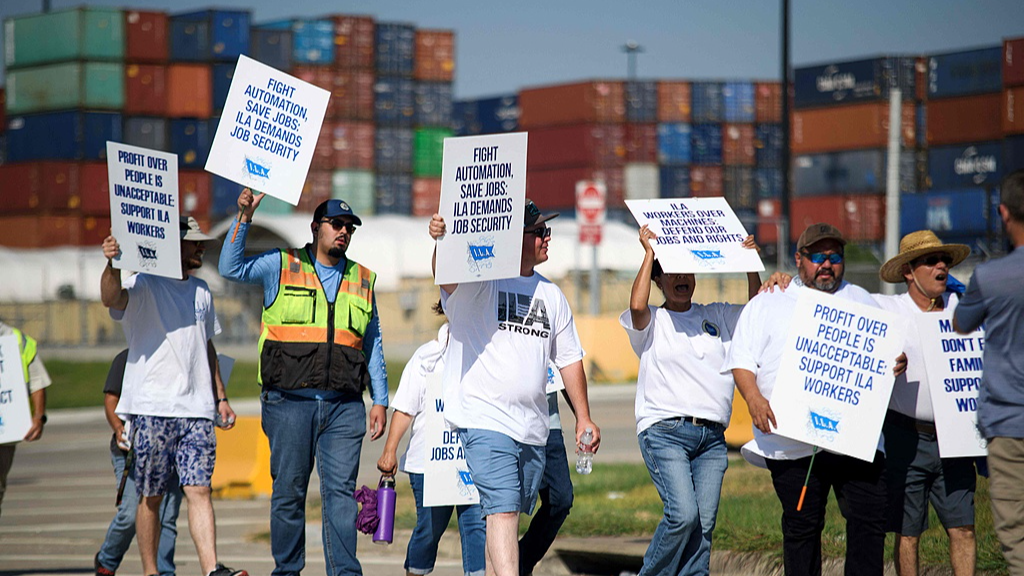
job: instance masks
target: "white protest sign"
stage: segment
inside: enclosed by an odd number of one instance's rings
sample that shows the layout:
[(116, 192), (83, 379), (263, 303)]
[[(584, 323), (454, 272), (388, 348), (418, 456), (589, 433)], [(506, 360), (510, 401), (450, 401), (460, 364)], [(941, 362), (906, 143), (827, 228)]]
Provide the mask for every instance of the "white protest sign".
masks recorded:
[(956, 333), (952, 327), (952, 311), (917, 315), (918, 328), (924, 357), (935, 420), (939, 451), (941, 458), (986, 456), (987, 452), (987, 442), (977, 427), (977, 400), (982, 373), (982, 360), (985, 334), (983, 328), (964, 336)]
[(525, 205), (527, 133), (511, 133), (495, 135), (448, 138), (444, 140), (441, 190), (439, 212), (446, 224), (446, 234), (437, 241), (435, 283), (440, 285), (519, 277), (522, 251)]
[(549, 363), (547, 373), (546, 388), (545, 393), (549, 394), (560, 391), (565, 389), (564, 382), (557, 367), (553, 363)]
[(276, 197), (293, 205), (298, 203), (317, 142), (330, 97), (329, 92), (242, 55), (238, 61), (205, 169), (229, 180)]
[(182, 277), (180, 250), (180, 236), (178, 180), (178, 155), (108, 141), (106, 145), (111, 211), (111, 228), (113, 237), (118, 241), (122, 253), (113, 259), (114, 268), (178, 279)]
[(874, 457), (894, 382), (893, 365), (903, 349), (906, 325), (896, 314), (817, 291), (804, 288), (798, 297), (770, 403), (778, 425), (776, 434), (870, 462)]
[(627, 206), (641, 227), (646, 224), (658, 237), (653, 244), (655, 253), (664, 271), (668, 273), (719, 273), (764, 271), (764, 266), (757, 252), (740, 246), (748, 234), (724, 197), (710, 198), (683, 198), (636, 200), (625, 200)]
[(423, 505), (427, 507), (449, 505), (469, 505), (479, 503), (479, 495), (465, 460), (463, 448), (456, 431), (450, 430), (444, 420), (441, 378), (441, 370), (426, 375), (426, 409), (417, 415), (417, 419), (424, 418), (425, 450)]
[(17, 336), (11, 335), (0, 337), (0, 444), (22, 441), (25, 435), (31, 427), (31, 415), (29, 405), (28, 392), (21, 359)]

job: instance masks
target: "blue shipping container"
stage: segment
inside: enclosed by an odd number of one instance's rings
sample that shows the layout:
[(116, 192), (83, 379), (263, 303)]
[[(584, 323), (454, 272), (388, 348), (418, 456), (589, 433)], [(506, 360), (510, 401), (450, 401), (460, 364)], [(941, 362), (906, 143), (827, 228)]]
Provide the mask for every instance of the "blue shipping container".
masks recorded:
[(1001, 141), (992, 141), (973, 144), (962, 144), (931, 148), (928, 152), (928, 170), (929, 188), (940, 190), (989, 185), (998, 185), (1005, 172), (1005, 165), (1002, 158), (1003, 150)]
[(783, 130), (781, 125), (777, 124), (758, 124), (755, 129), (755, 166), (762, 168), (781, 168), (783, 160)]
[(914, 57), (881, 57), (871, 59), (841, 62), (798, 68), (794, 72), (794, 104), (796, 108), (802, 108), (884, 100), (888, 100), (889, 93), (892, 88), (900, 88), (902, 100), (912, 100), (916, 94), (916, 63)]
[(237, 215), (238, 211), (237, 204), (237, 200), (242, 188), (239, 184), (216, 175), (212, 175), (211, 208), (210, 217), (216, 222), (222, 219), (229, 218)]
[(930, 229), (943, 239), (985, 234), (990, 230), (998, 229), (999, 223), (992, 220), (990, 207), (991, 199), (985, 190), (979, 188), (954, 190), (932, 191), (924, 193), (901, 195), (900, 224), (901, 236), (917, 230)]
[(948, 97), (997, 92), (1002, 91), (1002, 46), (932, 56), (928, 60), (928, 93), (930, 98)]
[(1007, 136), (1003, 141), (1003, 166), (1007, 167), (1008, 171), (1011, 171), (1024, 168), (1024, 135), (1019, 136)]
[(164, 151), (168, 150), (168, 143), (167, 134), (168, 128), (167, 119), (152, 117), (125, 117), (124, 122), (124, 143), (135, 146), (151, 149)]
[(276, 21), (256, 26), (263, 30), (286, 31), (292, 31), (292, 51), (291, 56), (293, 64), (332, 64), (334, 59), (334, 28), (332, 20), (302, 19)]
[(657, 121), (658, 100), (657, 95), (657, 81), (630, 81), (625, 83), (626, 120), (629, 122), (652, 123)]
[(207, 161), (217, 120), (177, 119), (170, 119), (169, 124), (169, 147), (171, 152), (177, 154), (179, 158), (179, 168), (203, 168)]
[(413, 178), (411, 174), (404, 173), (400, 174), (378, 174), (375, 180), (376, 194), (375, 214), (412, 215), (412, 198)]
[(210, 59), (210, 34), (209, 23), (205, 21), (178, 20), (172, 17), (169, 22), (170, 34), (170, 60), (173, 62), (177, 61), (192, 62), (205, 61)]
[(687, 167), (673, 166), (663, 166), (659, 168), (659, 177), (660, 197), (665, 198), (682, 198), (691, 196), (690, 183), (690, 169)]
[(754, 169), (746, 166), (724, 166), (723, 187), (724, 196), (729, 204), (734, 209), (746, 209), (751, 210), (756, 208), (758, 198), (755, 192)]
[(20, 162), (46, 160), (101, 160), (106, 158), (106, 141), (123, 142), (122, 116), (118, 113), (68, 111), (12, 117), (8, 119), (7, 132), (7, 162)]
[(416, 96), (415, 82), (409, 78), (387, 77), (378, 77), (374, 85), (374, 107), (376, 124), (384, 126), (396, 126), (413, 127), (415, 120), (416, 104), (415, 100)]
[(375, 52), (376, 70), (378, 74), (393, 76), (412, 76), (414, 68), (415, 40), (415, 28), (411, 25), (377, 22), (375, 32)]
[(722, 90), (725, 122), (734, 123), (753, 123), (755, 119), (755, 108), (754, 85), (750, 82), (726, 82)]
[(380, 172), (410, 172), (413, 168), (414, 140), (414, 130), (407, 128), (384, 127), (378, 126), (375, 132), (375, 167)]
[(513, 94), (476, 100), (476, 118), (479, 124), (479, 134), (489, 134), (511, 132), (518, 130), (519, 126), (520, 109), (517, 95)]
[(415, 123), (419, 126), (442, 127), (450, 127), (452, 120), (452, 82), (415, 82)]
[(477, 119), (477, 101), (454, 101), (452, 112), (452, 127), (454, 136), (462, 136), (479, 134), (479, 123)]
[(219, 115), (223, 110), (226, 101), (236, 65), (235, 63), (220, 63), (212, 65), (212, 91), (213, 113)]
[[(815, 196), (841, 194), (876, 194), (885, 190), (887, 175), (887, 152), (883, 149), (872, 149), (801, 156), (795, 157), (793, 173), (795, 196)], [(913, 151), (905, 151), (900, 153), (900, 192), (913, 192), (917, 190), (917, 159)]]
[(724, 118), (723, 86), (721, 82), (692, 82), (691, 87), (691, 122), (696, 123), (703, 123), (722, 122)]
[(693, 124), (692, 129), (692, 163), (700, 165), (717, 165), (722, 163), (722, 124)]
[(783, 181), (782, 170), (779, 168), (756, 168), (754, 172), (754, 188), (757, 199), (776, 199), (781, 198), (783, 187)]
[(925, 104), (921, 103), (916, 106), (915, 120), (916, 142), (917, 146), (922, 148), (927, 147), (927, 108)]
[(240, 54), (249, 54), (250, 42), (250, 13), (246, 11), (206, 10), (170, 16), (171, 30), (171, 60), (202, 61), (210, 60), (223, 61), (235, 61)]
[[(681, 123), (665, 123), (657, 125), (659, 162), (663, 165), (687, 165), (691, 163), (692, 157), (691, 128), (689, 124)], [(689, 177), (687, 169), (687, 182)]]
[(290, 69), (292, 64), (293, 36), (291, 30), (276, 30), (253, 27), (250, 32), (250, 54), (255, 60), (277, 69), (286, 71)]

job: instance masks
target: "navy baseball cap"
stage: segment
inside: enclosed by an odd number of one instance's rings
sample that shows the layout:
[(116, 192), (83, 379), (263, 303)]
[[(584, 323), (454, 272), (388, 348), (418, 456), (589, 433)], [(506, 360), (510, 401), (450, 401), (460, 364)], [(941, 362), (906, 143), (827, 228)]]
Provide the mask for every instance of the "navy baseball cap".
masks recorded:
[(526, 199), (524, 223), (524, 228), (537, 224), (545, 222), (559, 216), (558, 212), (542, 214), (540, 210), (532, 200)]
[(345, 201), (338, 199), (330, 199), (323, 202), (315, 209), (313, 217), (313, 222), (318, 222), (324, 219), (328, 219), (343, 216), (347, 216), (351, 218), (356, 225), (362, 225), (361, 219), (353, 213), (350, 207)]

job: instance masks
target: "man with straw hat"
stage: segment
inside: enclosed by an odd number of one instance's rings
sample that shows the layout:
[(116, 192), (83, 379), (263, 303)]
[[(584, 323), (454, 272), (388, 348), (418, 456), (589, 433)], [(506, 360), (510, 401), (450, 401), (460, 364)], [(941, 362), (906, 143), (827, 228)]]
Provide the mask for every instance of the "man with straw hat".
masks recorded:
[(956, 307), (959, 297), (946, 289), (950, 269), (964, 260), (970, 253), (970, 247), (960, 244), (945, 244), (929, 229), (906, 234), (901, 240), (899, 253), (882, 266), (879, 275), (884, 282), (906, 284), (907, 292), (899, 295), (873, 295), (880, 308), (902, 315), (910, 325), (903, 348), (908, 360), (906, 372), (896, 377), (883, 429), (886, 452), (886, 480), (889, 497), (887, 530), (896, 533), (893, 556), (899, 576), (917, 575), (919, 571), (918, 552), (920, 536), (928, 526), (928, 501), (932, 504), (950, 539), (950, 558), (955, 575), (973, 574), (975, 566), (974, 498), (976, 477), (973, 458), (940, 458), (926, 366), (927, 362), (914, 318), (918, 314), (942, 312)]

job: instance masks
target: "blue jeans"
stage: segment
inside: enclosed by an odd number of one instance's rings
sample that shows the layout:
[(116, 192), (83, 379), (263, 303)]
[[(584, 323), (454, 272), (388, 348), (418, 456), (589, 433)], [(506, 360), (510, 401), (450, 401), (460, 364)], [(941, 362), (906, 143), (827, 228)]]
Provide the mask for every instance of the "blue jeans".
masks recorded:
[(406, 571), (415, 574), (428, 574), (433, 571), (439, 542), (449, 523), (453, 510), (457, 508), (457, 515), (461, 541), (463, 566), (466, 576), (482, 576), (485, 572), (485, 551), (486, 527), (480, 506), (472, 505), (423, 507), (423, 474), (408, 473), (416, 504), (417, 522), (409, 542), (404, 567)]
[(664, 516), (657, 528), (645, 556), (640, 575), (696, 575), (709, 573), (711, 545), (724, 473), (728, 467), (727, 452), (724, 436), (724, 426), (700, 426), (674, 418), (658, 422), (639, 434), (640, 449), (652, 479), (664, 504)]
[(573, 490), (562, 432), (560, 429), (550, 429), (545, 451), (545, 467), (539, 491), (541, 505), (519, 543), (519, 572), (524, 576), (531, 573), (536, 565), (546, 554), (567, 517), (573, 504)]
[[(136, 515), (139, 501), (134, 482), (134, 473), (130, 471), (126, 482), (121, 504), (109, 527), (104, 541), (96, 558), (100, 565), (112, 571), (116, 571), (135, 536), (136, 530)], [(161, 576), (175, 576), (174, 554), (177, 531), (176, 526), (182, 495), (182, 491), (176, 475), (172, 475), (169, 488), (162, 501), (160, 514), (161, 520), (161, 529), (157, 559), (158, 570)], [(117, 447), (116, 442), (112, 439), (110, 445), (111, 456), (116, 480), (119, 485), (125, 466), (126, 454)]]
[(305, 566), (305, 505), (310, 475), (315, 463), (320, 480), (322, 507), (322, 538), (328, 576), (363, 573), (356, 555), (357, 533), (356, 526), (357, 504), (353, 496), (359, 465), (361, 444), (366, 431), (366, 411), (361, 398), (328, 400), (302, 397), (265, 386), (261, 395), (263, 429), (269, 439), (273, 485), (271, 500), (271, 547), (275, 563), (274, 576), (298, 575)]

